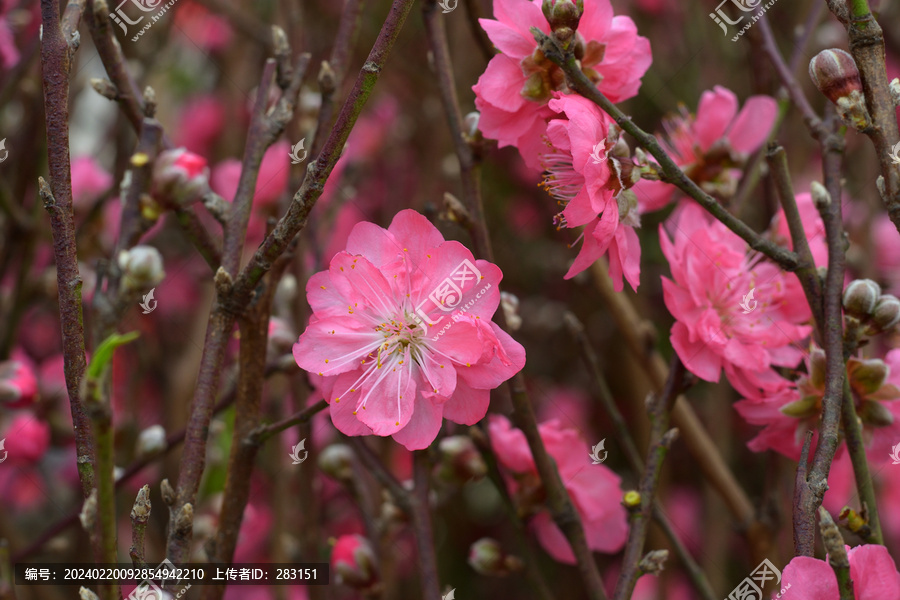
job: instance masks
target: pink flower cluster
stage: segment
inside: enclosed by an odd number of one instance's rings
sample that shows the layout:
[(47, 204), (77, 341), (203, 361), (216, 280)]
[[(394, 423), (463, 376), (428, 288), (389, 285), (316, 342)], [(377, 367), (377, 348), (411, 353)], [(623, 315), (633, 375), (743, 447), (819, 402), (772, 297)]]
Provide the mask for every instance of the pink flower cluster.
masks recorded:
[(426, 448), (436, 438), (444, 417), (461, 424), (473, 425), (487, 414), (491, 390), (520, 370), (526, 361), (524, 349), (490, 320), (499, 305), (501, 272), (495, 265), (475, 258), (459, 242), (447, 241), (427, 219), (412, 209), (399, 212), (387, 230), (366, 221), (355, 226), (348, 239), (347, 250), (334, 255), (329, 269), (311, 277), (306, 292), (313, 314), (309, 326), (292, 349), (299, 367), (323, 377), (322, 391), (329, 404), (334, 425), (345, 434), (390, 436), (410, 450)]
[[(584, 227), (584, 244), (566, 278), (573, 277), (606, 253), (610, 255), (610, 270), (617, 290), (621, 290), (623, 275), (635, 290), (639, 280), (640, 246), (633, 228), (639, 225), (636, 198), (625, 191), (633, 185), (627, 146), (617, 148), (619, 132), (612, 119), (583, 97), (569, 93), (563, 72), (538, 49), (530, 28), (535, 27), (548, 34), (551, 26), (541, 9), (541, 0), (495, 0), (494, 9), (495, 20), (481, 19), (482, 26), (501, 53), (493, 58), (473, 89), (480, 114), (479, 128), (485, 136), (498, 140), (501, 147), (515, 145), (530, 168), (546, 172), (543, 186), (565, 208), (556, 220), (560, 227)], [(637, 95), (641, 78), (652, 61), (648, 39), (637, 35), (636, 26), (629, 17), (615, 16), (608, 0), (585, 3), (573, 41), (582, 71), (615, 103)], [(548, 3), (549, 15), (566, 2)]]
[[(540, 168), (536, 158), (540, 153), (547, 122), (554, 115), (548, 104), (554, 91), (568, 92), (562, 71), (545, 57), (538, 48), (530, 28), (535, 27), (547, 34), (551, 28), (541, 9), (542, 0), (494, 0), (494, 20), (481, 19), (480, 23), (495, 46), (501, 53), (491, 59), (485, 72), (473, 88), (476, 94), (476, 106), (481, 114), (479, 127), (485, 136), (499, 141), (501, 147), (516, 145), (531, 168)], [(652, 62), (649, 41), (638, 35), (636, 25), (628, 16), (613, 16), (613, 9), (609, 0), (586, 1), (577, 29), (575, 43), (582, 70), (611, 101), (620, 102), (636, 95), (640, 87), (640, 80)]]
[(716, 382), (723, 370), (733, 387), (748, 398), (760, 398), (788, 387), (790, 383), (777, 373), (773, 367), (796, 367), (804, 355), (802, 341), (811, 333), (811, 327), (805, 324), (810, 318), (810, 312), (794, 275), (786, 273), (754, 253), (749, 253), (745, 242), (694, 203), (681, 204), (668, 222), (672, 237), (665, 231), (666, 224), (659, 227), (662, 250), (671, 267), (672, 279), (663, 277), (664, 301), (676, 321), (671, 330), (671, 343), (687, 369), (703, 380)]

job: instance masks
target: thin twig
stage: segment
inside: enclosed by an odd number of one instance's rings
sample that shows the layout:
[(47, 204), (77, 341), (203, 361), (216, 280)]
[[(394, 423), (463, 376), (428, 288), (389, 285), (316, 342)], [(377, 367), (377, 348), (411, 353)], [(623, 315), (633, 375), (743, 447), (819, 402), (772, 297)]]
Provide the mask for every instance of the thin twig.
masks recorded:
[(884, 540), (877, 505), (874, 483), (870, 473), (866, 449), (863, 439), (862, 428), (855, 409), (854, 399), (848, 378), (844, 377), (842, 415), (841, 421), (848, 453), (851, 460), (858, 493), (861, 504), (865, 509), (866, 523), (869, 527), (870, 533), (866, 538), (866, 543), (884, 545)]
[(900, 166), (894, 164), (890, 156), (893, 147), (900, 142), (900, 131), (886, 73), (883, 31), (870, 11), (867, 0), (850, 0), (848, 4), (850, 9), (850, 19), (847, 25), (850, 52), (859, 70), (867, 108), (872, 120), (872, 126), (861, 132), (868, 136), (875, 149), (883, 180), (879, 185), (879, 191), (891, 220), (900, 232)]
[[(192, 405), (176, 492), (177, 496), (171, 509), (176, 515), (188, 504), (193, 506), (205, 466), (208, 428), (212, 415), (213, 402), (218, 388), (220, 371), (227, 343), (237, 317), (246, 310), (250, 302), (250, 297), (267, 268), (241, 298), (234, 302), (232, 273), (239, 265), (246, 231), (236, 231), (231, 221), (240, 220), (246, 225), (261, 161), (266, 148), (278, 137), (292, 117), (293, 110), (309, 60), (309, 54), (302, 54), (298, 59), (289, 87), (282, 95), (275, 107), (265, 113), (264, 123), (254, 118), (248, 137), (239, 187), (226, 229), (226, 239), (223, 254), (223, 266), (218, 269), (215, 276), (216, 295), (206, 333), (196, 389)], [(188, 561), (193, 530), (187, 527), (179, 528), (174, 518), (169, 524), (167, 555), (176, 564)], [(262, 87), (268, 87), (274, 74), (275, 62), (268, 62), (264, 74)], [(261, 110), (259, 104), (263, 102), (258, 98), (257, 111)], [(289, 239), (284, 250), (291, 244)]]
[(273, 436), (292, 427), (308, 422), (314, 415), (328, 407), (328, 402), (324, 399), (287, 418), (272, 424), (261, 426), (252, 432), (249, 437), (252, 443), (259, 444)]
[(825, 228), (828, 251), (828, 266), (823, 295), (824, 330), (823, 335), (823, 347), (826, 354), (826, 377), (822, 408), (822, 418), (812, 466), (809, 470), (806, 486), (800, 491), (800, 504), (795, 509), (801, 511), (801, 516), (795, 516), (794, 526), (796, 546), (812, 555), (814, 540), (816, 511), (821, 504), (827, 487), (827, 479), (839, 440), (838, 434), (846, 369), (843, 350), (842, 298), (845, 262), (840, 194), (840, 177), (843, 145), (842, 139), (836, 135), (836, 117), (832, 110), (825, 125), (830, 133), (824, 138), (823, 171), (825, 188), (829, 193), (830, 199), (826, 204), (818, 206)]
[[(676, 401), (671, 417), (691, 455), (706, 478), (718, 492), (746, 536), (754, 559), (761, 560), (772, 553), (772, 540), (768, 530), (757, 518), (755, 507), (725, 462), (720, 452), (691, 406), (684, 398), (680, 397)], [(601, 258), (590, 268), (595, 285), (618, 328), (639, 365), (643, 367), (655, 391), (661, 392), (668, 378), (668, 369), (664, 360), (653, 344), (653, 326), (642, 319), (626, 296), (613, 290), (606, 264)]]
[(794, 556), (811, 556), (814, 549), (810, 543), (814, 541), (805, 535), (803, 513), (799, 508), (802, 504), (806, 486), (808, 471), (809, 454), (813, 433), (810, 429), (806, 434), (795, 476), (795, 487), (793, 496), (794, 508), (792, 515), (794, 550)]
[(783, 147), (776, 143), (771, 143), (768, 147), (766, 156), (789, 230), (792, 242), (793, 250), (798, 256), (800, 261), (796, 274), (812, 311), (819, 338), (821, 340), (823, 323), (821, 282), (809, 245), (794, 194), (786, 157)]
[(326, 138), (325, 133), (331, 124), (335, 107), (335, 95), (341, 88), (344, 81), (351, 52), (357, 40), (361, 23), (363, 0), (345, 0), (334, 43), (327, 66), (323, 62), (323, 68), (319, 75), (319, 82), (322, 100), (317, 119), (316, 131), (310, 148), (309, 157), (315, 161), (319, 154)]
[[(186, 430), (184, 428), (167, 436), (164, 448), (158, 453), (139, 457), (129, 465), (115, 481), (115, 488), (120, 488), (155, 461), (161, 459), (183, 442), (186, 436)], [(42, 547), (77, 522), (80, 509), (70, 513), (65, 517), (51, 526), (31, 542), (29, 546), (20, 550), (13, 556), (14, 562), (21, 562), (39, 552)], [(235, 399), (235, 387), (224, 393), (214, 408), (213, 413), (218, 414), (233, 404)], [(266, 376), (284, 372), (283, 361), (267, 366)], [(285, 356), (292, 370), (297, 366), (292, 356)]]
[(420, 568), (422, 598), (432, 598), (436, 600), (441, 597), (436, 555), (434, 545), (434, 538), (429, 505), (429, 480), (431, 468), (431, 464), (427, 449), (413, 451), (413, 465), (414, 489), (412, 494), (411, 513), (412, 521), (418, 554), (417, 560)]
[[(601, 369), (599, 359), (585, 332), (583, 325), (573, 313), (565, 313), (564, 319), (579, 348), (596, 386), (601, 405), (611, 420), (618, 444), (625, 450), (625, 456), (636, 475), (644, 472), (644, 464), (624, 417), (616, 405)], [(697, 591), (704, 600), (715, 600), (716, 596), (710, 586), (708, 579), (678, 536), (669, 520), (658, 504), (654, 506), (653, 517), (670, 541), (689, 575)]]
[(630, 511), (631, 527), (625, 549), (622, 566), (614, 594), (613, 600), (626, 600), (631, 597), (638, 578), (641, 574), (640, 564), (655, 500), (654, 498), (662, 467), (662, 463), (670, 445), (677, 435), (677, 430), (668, 430), (670, 412), (681, 390), (686, 370), (678, 357), (674, 355), (664, 391), (655, 398), (649, 409), (651, 424), (651, 436), (649, 449), (640, 485), (640, 506)]
[(230, 304), (239, 307), (245, 305), (263, 275), (270, 269), (275, 259), (283, 253), (294, 238), (305, 226), (309, 213), (322, 193), (325, 184), (338, 159), (350, 133), (369, 97), (375, 85), (415, 0), (394, 0), (387, 18), (359, 75), (319, 155), (309, 165), (303, 183), (294, 196), (287, 213), (281, 217), (273, 230), (264, 240), (236, 280)]
[(807, 127), (815, 139), (822, 141), (828, 132), (823, 123), (810, 104), (793, 74), (793, 70), (784, 61), (778, 49), (772, 32), (765, 14), (764, 13), (758, 22), (762, 36), (762, 48), (773, 65), (792, 102), (800, 111)]

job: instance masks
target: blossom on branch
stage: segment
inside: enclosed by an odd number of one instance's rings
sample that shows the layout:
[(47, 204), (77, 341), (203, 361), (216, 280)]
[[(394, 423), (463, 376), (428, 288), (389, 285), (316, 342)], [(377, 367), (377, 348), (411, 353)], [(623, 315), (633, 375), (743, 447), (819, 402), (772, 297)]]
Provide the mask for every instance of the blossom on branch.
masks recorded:
[[(581, 518), (589, 548), (597, 552), (616, 553), (624, 546), (628, 532), (626, 511), (621, 502), (622, 494), (620, 477), (603, 464), (591, 465), (588, 445), (575, 429), (563, 427), (554, 419), (538, 425), (539, 432), (549, 455), (553, 458), (564, 486)], [(532, 515), (531, 523), (542, 546), (556, 561), (575, 565), (575, 558), (567, 540), (543, 504), (546, 494), (524, 434), (521, 430), (512, 428), (508, 419), (499, 415), (491, 415), (489, 422), (490, 439), (508, 489), (521, 514)]]
[(500, 269), (487, 261), (477, 260), (457, 241), (445, 241), (439, 231), (424, 217), (411, 209), (399, 212), (387, 230), (366, 221), (355, 226), (349, 237), (346, 251), (335, 254), (329, 269), (311, 277), (306, 290), (313, 313), (309, 326), (292, 349), (298, 366), (323, 378), (322, 389), (336, 427), (345, 434), (390, 436), (410, 450), (426, 448), (435, 440), (444, 417), (461, 424), (473, 425), (486, 415), (491, 390), (520, 370), (526, 361), (524, 349), (490, 320), (500, 303)]
[[(533, 27), (550, 34), (551, 27), (541, 8), (542, 0), (494, 0), (494, 19), (479, 19), (482, 27), (501, 54), (493, 57), (473, 90), (476, 94), (475, 105), (481, 113), (479, 128), (486, 137), (498, 140), (501, 147), (516, 145), (531, 168), (541, 168), (536, 158), (540, 150), (547, 119), (554, 115), (547, 105), (555, 92), (570, 93), (563, 72), (540, 51), (529, 28)], [(641, 78), (652, 62), (649, 40), (638, 35), (636, 26), (629, 16), (614, 16), (610, 0), (593, 0), (585, 3), (575, 32), (574, 52), (582, 70), (612, 102), (621, 102), (636, 95), (641, 84)]]

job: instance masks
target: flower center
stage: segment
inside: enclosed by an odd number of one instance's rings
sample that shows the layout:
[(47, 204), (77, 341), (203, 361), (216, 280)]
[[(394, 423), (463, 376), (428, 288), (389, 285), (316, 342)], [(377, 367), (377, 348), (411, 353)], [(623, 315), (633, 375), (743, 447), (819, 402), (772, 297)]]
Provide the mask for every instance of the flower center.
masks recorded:
[[(540, 49), (536, 49), (532, 54), (519, 62), (526, 80), (520, 92), (523, 97), (533, 101), (543, 103), (549, 100), (553, 91), (570, 92), (565, 79), (565, 75), (561, 69), (547, 58)], [(583, 73), (597, 86), (604, 77), (591, 67), (595, 66), (602, 62), (605, 52), (605, 44), (595, 41), (585, 43), (582, 37), (576, 33), (577, 37), (574, 52)]]

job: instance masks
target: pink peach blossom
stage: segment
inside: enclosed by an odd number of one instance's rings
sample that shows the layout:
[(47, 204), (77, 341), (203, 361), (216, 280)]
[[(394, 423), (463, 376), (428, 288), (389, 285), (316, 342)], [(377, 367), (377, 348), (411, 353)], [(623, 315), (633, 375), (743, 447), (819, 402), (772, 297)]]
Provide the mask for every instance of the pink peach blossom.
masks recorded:
[(375, 555), (369, 541), (361, 535), (354, 534), (339, 536), (333, 548), (331, 558), (331, 566), (335, 573), (337, 583), (361, 590), (369, 590), (378, 584), (379, 578)]
[(178, 116), (178, 125), (172, 133), (176, 147), (181, 146), (185, 147), (192, 152), (208, 157), (211, 147), (223, 130), (226, 124), (226, 109), (221, 100), (213, 95), (200, 95), (189, 99), (182, 108)]
[[(545, 120), (553, 115), (547, 106), (553, 91), (568, 91), (561, 71), (538, 51), (536, 42), (529, 29), (533, 26), (548, 34), (551, 29), (541, 10), (542, 0), (494, 0), (494, 20), (480, 18), (480, 23), (493, 43), (502, 53), (493, 57), (473, 90), (476, 94), (475, 105), (481, 113), (479, 127), (485, 136), (499, 141), (501, 146), (517, 146), (532, 169), (540, 168), (535, 159), (545, 127)], [(636, 95), (641, 84), (641, 78), (652, 63), (649, 40), (638, 35), (635, 23), (627, 16), (614, 16), (610, 0), (595, 0), (584, 4), (584, 10), (577, 28), (576, 45), (583, 53), (580, 63), (583, 71), (612, 102), (621, 102)]]
[[(746, 399), (736, 403), (735, 408), (748, 423), (766, 426), (747, 446), (757, 452), (771, 449), (798, 461), (806, 430), (815, 432), (810, 452), (815, 451), (825, 386), (825, 353), (814, 346), (805, 360), (807, 372), (786, 387), (763, 397)], [(884, 360), (850, 358), (847, 362), (847, 373), (855, 403), (855, 407), (863, 428), (864, 439), (871, 459), (885, 458), (893, 445), (900, 437), (900, 348), (889, 351)], [(843, 451), (844, 445), (838, 447), (838, 457)]]
[[(894, 561), (884, 546), (869, 544), (847, 549), (850, 566), (850, 576), (853, 582), (853, 589), (856, 600), (886, 600), (890, 598), (900, 598), (900, 575), (897, 571)], [(840, 598), (836, 576), (833, 569), (826, 561), (804, 556), (800, 556), (792, 559), (788, 565), (783, 569), (782, 588), (791, 585), (789, 596), (790, 600), (836, 600)]]
[(228, 46), (232, 38), (232, 30), (226, 19), (211, 12), (201, 5), (194, 2), (188, 2), (179, 5), (175, 15), (175, 26), (189, 39), (191, 44), (211, 52), (222, 50)]
[[(670, 338), (675, 350), (687, 369), (703, 380), (716, 382), (723, 369), (733, 387), (749, 398), (757, 398), (762, 392), (771, 393), (790, 385), (772, 368), (778, 366), (795, 367), (803, 356), (801, 341), (812, 331), (804, 322), (810, 314), (796, 307), (806, 305), (804, 297), (789, 294), (784, 273), (774, 265), (747, 251), (746, 243), (696, 204), (684, 203), (673, 215), (668, 225), (674, 231), (672, 240), (660, 226), (661, 248), (670, 265), (673, 279), (663, 278), (664, 301), (669, 311), (676, 319)], [(752, 289), (756, 299), (747, 299)]]
[(619, 148), (619, 131), (613, 120), (588, 100), (580, 96), (555, 93), (547, 108), (561, 117), (549, 120), (545, 137), (548, 145), (540, 155), (540, 161), (546, 174), (542, 186), (565, 208), (556, 218), (560, 227), (584, 227), (582, 248), (565, 277), (569, 279), (587, 268), (608, 251), (610, 258), (610, 273), (616, 291), (621, 291), (623, 274), (635, 291), (639, 285), (640, 259), (640, 245), (633, 228), (641, 224), (634, 195), (627, 189), (633, 185), (631, 162), (622, 160), (627, 148)]
[(459, 242), (445, 241), (438, 230), (418, 212), (407, 210), (399, 212), (387, 230), (366, 222), (356, 225), (349, 237), (346, 250), (335, 255), (328, 270), (313, 275), (306, 288), (313, 314), (309, 326), (292, 349), (299, 367), (324, 377), (322, 387), (335, 426), (345, 434), (390, 436), (409, 449), (424, 449), (435, 439), (444, 417), (458, 423), (472, 425), (486, 415), (491, 390), (520, 370), (525, 362), (524, 349), (490, 320), (499, 305), (501, 272), (495, 265), (477, 259)]
[(31, 364), (23, 359), (0, 362), (0, 405), (7, 409), (22, 408), (32, 403), (37, 395), (38, 387), (37, 379)]
[(31, 414), (21, 413), (9, 422), (0, 435), (0, 439), (5, 439), (5, 449), (8, 453), (8, 464), (34, 464), (41, 458), (49, 446), (50, 440), (50, 430), (48, 425)]
[[(565, 486), (582, 520), (589, 548), (598, 552), (616, 553), (624, 546), (628, 532), (626, 512), (621, 503), (622, 492), (618, 475), (604, 465), (591, 465), (590, 449), (576, 430), (562, 427), (558, 421), (552, 420), (539, 424), (539, 431), (548, 453), (556, 463)], [(489, 429), (492, 445), (504, 474), (504, 478), (511, 494), (520, 500), (520, 509), (534, 513), (532, 525), (543, 548), (557, 561), (574, 565), (575, 558), (566, 538), (553, 521), (548, 511), (542, 507), (533, 505), (535, 497), (540, 497), (540, 480), (527, 442), (523, 432), (512, 427), (507, 418), (492, 414), (489, 418)]]
[(91, 156), (80, 156), (72, 160), (71, 165), (72, 190), (73, 202), (77, 207), (82, 208), (97, 199), (113, 185), (113, 177)]
[[(738, 113), (738, 99), (734, 93), (720, 85), (710, 91), (705, 91), (701, 96), (696, 115), (690, 114), (683, 105), (678, 113), (663, 120), (665, 135), (658, 136), (670, 156), (687, 175), (709, 193), (730, 196), (734, 193), (742, 166), (748, 155), (758, 149), (767, 138), (777, 115), (777, 104), (773, 98), (766, 96), (751, 96)], [(642, 213), (662, 209), (681, 193), (675, 186), (659, 181), (644, 179), (634, 185)]]
[(11, 27), (8, 14), (15, 4), (10, 0), (9, 2), (0, 2), (0, 65), (6, 70), (10, 70), (20, 61), (20, 54), (15, 43), (15, 36)]
[[(266, 152), (261, 163), (254, 194), (253, 201), (255, 207), (263, 207), (270, 206), (277, 202), (287, 185), (290, 173), (290, 164), (289, 160), (290, 146), (287, 141), (280, 141), (273, 144)], [(241, 161), (237, 159), (228, 159), (216, 165), (212, 172), (211, 185), (213, 190), (229, 202), (233, 200), (238, 187), (241, 171)]]

